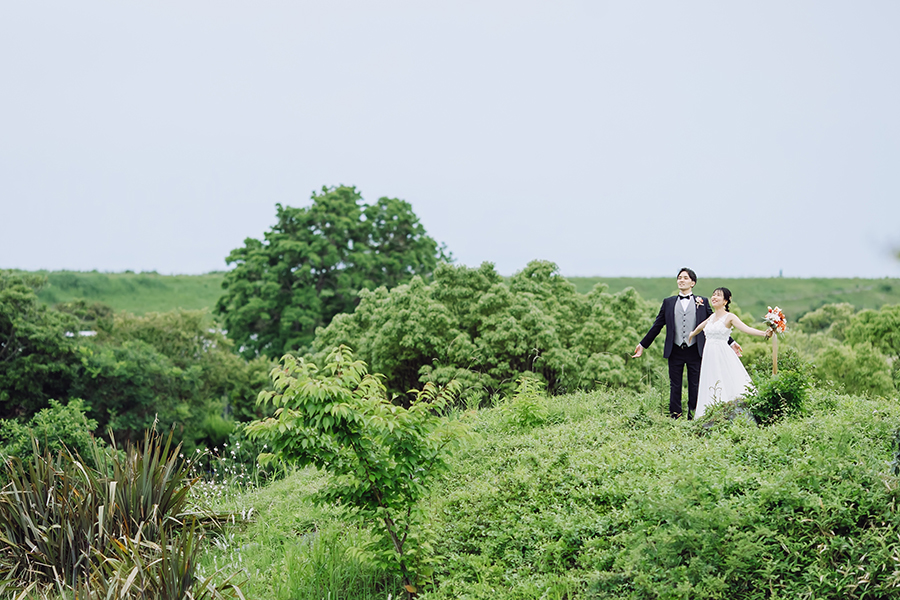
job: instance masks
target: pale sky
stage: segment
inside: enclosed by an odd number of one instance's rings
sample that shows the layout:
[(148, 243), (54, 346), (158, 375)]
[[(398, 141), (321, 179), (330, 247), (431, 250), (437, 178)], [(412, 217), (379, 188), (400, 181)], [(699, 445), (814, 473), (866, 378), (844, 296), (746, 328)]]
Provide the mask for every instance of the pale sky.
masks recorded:
[(259, 238), (275, 223), (275, 203), (304, 207), (322, 185), (356, 185), (369, 203), (385, 195), (408, 200), (429, 233), (468, 266), (491, 260), (502, 274), (513, 274), (534, 258), (555, 261), (565, 275), (672, 276), (685, 264), (702, 276), (899, 277), (900, 263), (892, 254), (900, 239), (900, 2), (730, 2), (327, 1), (29, 2), (0, 4), (0, 268), (200, 273), (226, 269), (225, 257), (247, 237)]

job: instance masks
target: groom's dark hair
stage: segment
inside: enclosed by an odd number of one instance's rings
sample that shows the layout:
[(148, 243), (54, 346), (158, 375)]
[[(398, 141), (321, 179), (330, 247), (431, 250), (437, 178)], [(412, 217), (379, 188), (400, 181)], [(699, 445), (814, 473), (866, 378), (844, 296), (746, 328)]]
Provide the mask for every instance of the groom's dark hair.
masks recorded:
[(691, 269), (686, 267), (684, 267), (679, 270), (678, 275), (685, 271), (694, 283), (695, 285), (697, 282), (697, 276), (695, 272)]

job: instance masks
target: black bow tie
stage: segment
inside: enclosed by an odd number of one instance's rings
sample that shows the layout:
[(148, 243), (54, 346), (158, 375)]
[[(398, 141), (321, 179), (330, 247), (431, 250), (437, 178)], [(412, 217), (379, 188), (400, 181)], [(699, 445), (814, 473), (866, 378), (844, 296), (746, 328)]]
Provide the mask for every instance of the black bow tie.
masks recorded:
[(685, 296), (679, 295), (678, 298), (681, 299), (689, 299), (693, 296), (691, 295)]

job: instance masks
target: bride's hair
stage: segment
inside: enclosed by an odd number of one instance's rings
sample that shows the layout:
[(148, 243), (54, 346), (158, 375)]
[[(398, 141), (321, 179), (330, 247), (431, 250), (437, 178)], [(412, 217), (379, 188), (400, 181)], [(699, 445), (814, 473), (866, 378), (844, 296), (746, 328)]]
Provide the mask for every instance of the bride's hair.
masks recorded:
[(731, 301), (732, 295), (731, 291), (725, 287), (719, 287), (714, 290), (714, 294), (717, 291), (721, 291), (725, 302), (725, 310), (730, 312), (729, 307)]

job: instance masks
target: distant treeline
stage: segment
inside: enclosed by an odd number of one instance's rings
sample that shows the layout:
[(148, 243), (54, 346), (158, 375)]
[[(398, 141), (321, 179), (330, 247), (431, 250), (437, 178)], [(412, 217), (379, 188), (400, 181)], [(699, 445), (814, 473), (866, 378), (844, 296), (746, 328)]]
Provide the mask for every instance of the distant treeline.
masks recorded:
[[(206, 308), (212, 313), (221, 294), (225, 272), (216, 272), (199, 275), (161, 275), (154, 272), (127, 272), (119, 273), (60, 271), (38, 271), (30, 273), (46, 277), (48, 285), (38, 293), (39, 300), (48, 305), (80, 299), (106, 304), (116, 310), (140, 315), (152, 312), (164, 312), (176, 309), (193, 310)], [(858, 310), (877, 309), (889, 304), (900, 304), (900, 278), (869, 279), (847, 278), (701, 278), (694, 291), (707, 297), (716, 287), (726, 286), (734, 293), (734, 304), (743, 316), (759, 323), (768, 306), (778, 304), (793, 321), (826, 304), (848, 303)], [(579, 293), (586, 294), (598, 283), (606, 284), (610, 293), (617, 293), (632, 286), (642, 298), (656, 303), (676, 292), (673, 278), (596, 277), (566, 277)]]
[[(202, 275), (161, 275), (156, 273), (44, 272), (0, 271), (0, 447), (5, 439), (2, 419), (23, 423), (58, 403), (79, 400), (100, 434), (110, 430), (120, 439), (139, 439), (150, 425), (177, 426), (187, 446), (216, 445), (240, 430), (240, 423), (262, 416), (254, 400), (267, 385), (270, 368), (287, 352), (322, 365), (333, 348), (345, 344), (375, 372), (402, 405), (407, 391), (425, 384), (459, 382), (466, 406), (490, 404), (514, 392), (520, 377), (534, 378), (552, 394), (601, 388), (641, 390), (666, 383), (664, 360), (656, 349), (639, 362), (630, 360), (634, 347), (653, 321), (662, 298), (675, 292), (675, 272), (664, 278), (564, 278), (555, 264), (535, 259), (511, 276), (502, 276), (489, 261), (477, 267), (454, 265), (451, 252), (428, 235), (407, 201), (384, 197), (368, 203), (354, 187), (338, 186), (314, 192), (309, 207), (276, 206), (276, 224), (259, 239), (248, 238), (224, 259), (230, 270)], [(814, 365), (815, 379), (840, 385), (848, 392), (888, 396), (900, 388), (900, 279), (721, 279), (701, 278), (695, 291), (706, 297), (723, 284), (733, 291), (732, 310), (749, 323), (759, 323), (768, 305), (779, 305), (789, 317), (789, 333), (782, 342), (798, 361)], [(745, 364), (771, 360), (768, 344), (747, 339), (743, 344)]]
[[(553, 394), (608, 387), (638, 390), (664, 382), (664, 366), (658, 351), (639, 361), (629, 360), (635, 344), (651, 325), (659, 304), (643, 298), (632, 286), (612, 294), (602, 283), (583, 295), (548, 262), (534, 260), (512, 278), (501, 277), (488, 262), (476, 269), (441, 263), (430, 277), (414, 276), (407, 284), (358, 291), (359, 303), (316, 330), (309, 342), (287, 339), (278, 347), (252, 347), (264, 338), (252, 332), (241, 339), (228, 327), (227, 338), (217, 311), (176, 309), (139, 315), (82, 299), (45, 306), (37, 299), (47, 281), (39, 275), (0, 271), (0, 418), (27, 419), (53, 401), (82, 400), (101, 431), (111, 429), (121, 438), (136, 438), (155, 420), (166, 426), (178, 423), (192, 444), (215, 443), (230, 434), (236, 423), (259, 416), (253, 400), (267, 386), (267, 371), (286, 351), (321, 364), (332, 348), (346, 344), (374, 371), (384, 375), (386, 388), (399, 396), (428, 382), (443, 384), (455, 379), (463, 385), (462, 400), (469, 405), (491, 403), (510, 394), (523, 374), (537, 378)], [(815, 378), (840, 384), (849, 392), (890, 396), (900, 387), (900, 303), (860, 310), (849, 303), (829, 303), (796, 319), (789, 310), (789, 331), (782, 343), (802, 360), (816, 365)], [(745, 364), (771, 360), (767, 342), (744, 339)], [(296, 320), (288, 306), (279, 322), (275, 310), (247, 322), (253, 325), (277, 322), (290, 334)], [(245, 311), (263, 305), (258, 298), (238, 306)]]

